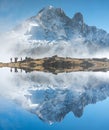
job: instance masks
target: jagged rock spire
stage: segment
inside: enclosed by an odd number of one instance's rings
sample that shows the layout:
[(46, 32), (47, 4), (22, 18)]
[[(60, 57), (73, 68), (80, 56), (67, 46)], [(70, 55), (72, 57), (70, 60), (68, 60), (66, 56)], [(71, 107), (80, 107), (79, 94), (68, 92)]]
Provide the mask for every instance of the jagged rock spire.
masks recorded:
[(83, 25), (84, 21), (83, 19), (83, 15), (79, 12), (75, 14), (73, 18), (73, 21), (82, 25)]

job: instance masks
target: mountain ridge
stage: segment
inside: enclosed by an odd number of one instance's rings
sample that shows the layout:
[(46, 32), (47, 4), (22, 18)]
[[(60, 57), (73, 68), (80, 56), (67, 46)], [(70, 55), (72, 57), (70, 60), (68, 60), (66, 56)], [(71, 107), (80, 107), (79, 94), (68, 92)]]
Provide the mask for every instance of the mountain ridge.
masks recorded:
[[(41, 28), (43, 30), (42, 33), (43, 31), (42, 35), (45, 35), (44, 39), (47, 40), (51, 39), (51, 36), (53, 39), (51, 40), (56, 40), (56, 36), (58, 40), (59, 38), (63, 39), (63, 37), (67, 37), (65, 38), (68, 39), (68, 40), (72, 38), (74, 34), (75, 35), (79, 35), (78, 34), (82, 36), (83, 37), (87, 37), (87, 42), (89, 37), (93, 41), (97, 41), (95, 40), (99, 39), (103, 42), (104, 37), (103, 36), (107, 37), (106, 35), (108, 35), (108, 39), (109, 41), (109, 34), (105, 31), (102, 29), (98, 29), (97, 27), (93, 26), (89, 26), (86, 24), (85, 24), (83, 16), (80, 12), (75, 13), (74, 17), (72, 18), (68, 17), (61, 8), (55, 8), (52, 6), (48, 6), (39, 11), (36, 16), (34, 16), (26, 21), (30, 21), (34, 23), (35, 22), (36, 22), (36, 26), (33, 23), (33, 26), (29, 32), (28, 33), (28, 34), (33, 35), (37, 35), (38, 30), (39, 31), (40, 33)], [(41, 26), (40, 27), (40, 30), (36, 27)], [(54, 33), (52, 35), (48, 34), (50, 33)], [(60, 35), (56, 35), (59, 33), (60, 33)], [(97, 37), (93, 37), (96, 35), (97, 35)], [(99, 34), (103, 33), (102, 34), (102, 35)], [(36, 34), (33, 33), (35, 32)], [(40, 37), (39, 39), (41, 40)]]
[[(101, 50), (106, 49), (108, 50), (109, 46), (109, 33), (102, 29), (99, 29), (95, 26), (91, 26), (87, 25), (84, 21), (83, 14), (82, 16), (81, 12), (77, 12), (73, 17), (73, 18), (68, 17), (65, 13), (61, 8), (56, 8), (52, 6), (47, 6), (41, 10), (34, 16), (28, 19), (23, 23), (16, 29), (15, 28), (14, 32), (20, 34), (20, 36), (18, 36), (20, 40), (18, 44), (19, 48), (19, 54), (29, 54), (27, 55), (32, 56), (36, 55), (41, 56), (43, 53), (43, 57), (47, 56), (51, 56), (55, 55), (75, 57), (78, 55), (81, 56), (92, 55), (97, 53), (95, 52), (100, 52)], [(21, 46), (24, 45), (24, 47)], [(67, 53), (71, 52), (70, 53), (70, 54)]]

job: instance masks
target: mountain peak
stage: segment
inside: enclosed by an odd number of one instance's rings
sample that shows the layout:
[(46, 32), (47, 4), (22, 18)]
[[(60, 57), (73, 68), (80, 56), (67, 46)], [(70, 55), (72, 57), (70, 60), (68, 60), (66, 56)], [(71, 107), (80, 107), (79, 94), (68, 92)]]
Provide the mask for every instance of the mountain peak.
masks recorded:
[(54, 7), (50, 5), (51, 6), (47, 6), (41, 9), (39, 12), (40, 13), (46, 10), (50, 10), (54, 9)]
[(48, 6), (44, 8), (48, 9), (52, 9), (55, 8), (51, 5)]
[(56, 8), (50, 5), (51, 6), (48, 6), (39, 11), (38, 15), (40, 15), (44, 16), (49, 15), (50, 17), (51, 13), (53, 16), (54, 14), (60, 16), (65, 16), (65, 15), (64, 11), (60, 8)]
[(74, 21), (75, 21), (79, 23), (83, 24), (84, 20), (83, 19), (83, 15), (79, 12), (78, 12), (74, 15), (73, 20)]
[[(40, 10), (38, 14), (30, 18), (25, 22), (22, 24), (19, 30), (23, 30), (24, 34), (28, 36), (27, 37), (29, 40), (29, 42), (34, 42), (34, 39), (36, 43), (39, 39), (41, 43), (44, 39), (46, 42), (51, 41), (60, 41), (62, 40), (66, 42), (67, 41), (76, 41), (79, 43), (83, 43), (87, 45), (88, 46), (90, 45), (95, 50), (99, 50), (97, 49), (101, 46), (104, 47), (104, 45), (108, 47), (109, 47), (109, 34), (105, 31), (97, 28), (93, 26), (88, 26), (84, 21), (83, 16), (80, 12), (76, 13), (72, 19), (66, 15), (62, 9), (60, 8), (56, 8), (52, 6), (48, 6)], [(93, 44), (93, 43), (97, 44), (98, 47), (95, 48), (95, 47)], [(59, 51), (57, 50), (56, 50), (57, 52)], [(83, 53), (85, 56), (84, 52)]]

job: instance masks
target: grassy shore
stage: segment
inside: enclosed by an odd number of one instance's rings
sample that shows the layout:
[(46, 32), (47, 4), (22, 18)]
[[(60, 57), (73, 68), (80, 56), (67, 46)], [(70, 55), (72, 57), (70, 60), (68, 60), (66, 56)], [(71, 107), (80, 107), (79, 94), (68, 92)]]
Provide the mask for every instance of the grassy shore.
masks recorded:
[(5, 63), (0, 62), (0, 68), (4, 67), (8, 67), (12, 68), (21, 69), (25, 70), (26, 72), (37, 71), (42, 71), (56, 73), (67, 72), (84, 71), (109, 71), (109, 60), (105, 58), (99, 59), (95, 58), (97, 59), (81, 59), (71, 58), (67, 57), (67, 58), (55, 56), (51, 57), (50, 57), (39, 59), (26, 58), (25, 60), (15, 62)]

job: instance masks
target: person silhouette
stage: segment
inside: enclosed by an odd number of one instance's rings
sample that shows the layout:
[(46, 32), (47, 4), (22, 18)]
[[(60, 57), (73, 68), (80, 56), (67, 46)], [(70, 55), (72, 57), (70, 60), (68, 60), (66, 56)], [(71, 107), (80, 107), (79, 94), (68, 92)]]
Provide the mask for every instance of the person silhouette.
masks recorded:
[(12, 58), (10, 58), (10, 62), (12, 63)]

